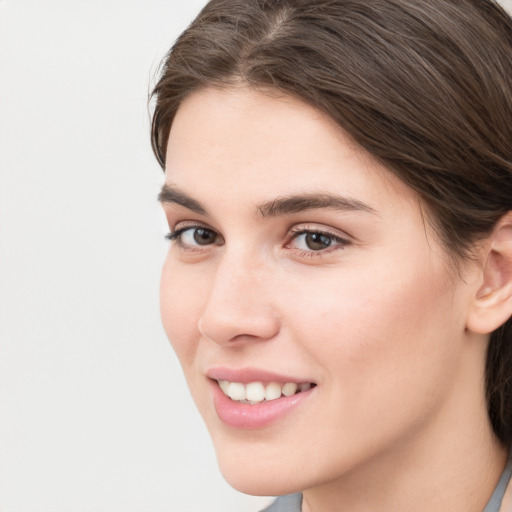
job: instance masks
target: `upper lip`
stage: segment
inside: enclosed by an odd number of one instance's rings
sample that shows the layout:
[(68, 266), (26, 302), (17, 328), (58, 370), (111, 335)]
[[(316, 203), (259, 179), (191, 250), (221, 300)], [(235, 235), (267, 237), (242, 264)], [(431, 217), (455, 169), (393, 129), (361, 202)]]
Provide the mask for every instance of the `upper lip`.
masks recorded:
[(251, 367), (233, 368), (216, 366), (209, 368), (206, 372), (206, 376), (211, 379), (218, 380), (224, 380), (246, 384), (252, 382), (263, 382), (294, 383), (312, 383), (314, 382), (306, 378), (299, 378), (280, 374), (261, 369)]

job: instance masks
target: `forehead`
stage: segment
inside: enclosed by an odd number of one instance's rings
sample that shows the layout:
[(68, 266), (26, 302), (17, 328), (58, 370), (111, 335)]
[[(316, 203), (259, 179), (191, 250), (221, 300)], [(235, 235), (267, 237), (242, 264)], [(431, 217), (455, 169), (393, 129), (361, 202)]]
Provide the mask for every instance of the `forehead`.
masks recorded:
[(260, 92), (244, 87), (226, 89), (204, 88), (185, 98), (175, 117), (169, 136), (166, 163), (166, 182), (179, 187), (187, 192), (217, 198), (222, 195), (246, 201), (264, 201), (271, 195), (330, 191), (347, 194), (366, 202), (382, 203), (386, 198), (393, 204), (398, 196), (417, 205), (417, 195), (361, 147), (328, 116), (294, 97)]

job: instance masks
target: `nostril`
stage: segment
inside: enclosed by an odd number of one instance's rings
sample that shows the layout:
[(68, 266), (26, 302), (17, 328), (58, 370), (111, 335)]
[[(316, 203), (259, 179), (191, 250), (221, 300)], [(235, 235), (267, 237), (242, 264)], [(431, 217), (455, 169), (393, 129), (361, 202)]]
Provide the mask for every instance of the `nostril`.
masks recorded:
[(229, 303), (225, 301), (219, 302), (210, 301), (197, 323), (198, 332), (206, 339), (218, 344), (237, 345), (244, 343), (252, 343), (274, 339), (279, 334), (281, 322), (279, 318), (275, 315), (270, 307), (253, 299), (252, 300)]

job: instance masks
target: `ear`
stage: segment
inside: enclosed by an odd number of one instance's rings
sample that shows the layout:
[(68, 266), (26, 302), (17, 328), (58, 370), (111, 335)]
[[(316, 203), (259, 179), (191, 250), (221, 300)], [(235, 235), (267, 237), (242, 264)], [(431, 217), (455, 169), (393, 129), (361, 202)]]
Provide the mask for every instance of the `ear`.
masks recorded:
[(490, 236), (486, 239), (482, 256), (483, 265), (481, 271), (482, 281), (474, 300), (467, 323), (467, 328), (471, 331), (482, 334), (489, 334), (506, 322), (512, 315), (512, 211), (508, 211), (498, 222)]

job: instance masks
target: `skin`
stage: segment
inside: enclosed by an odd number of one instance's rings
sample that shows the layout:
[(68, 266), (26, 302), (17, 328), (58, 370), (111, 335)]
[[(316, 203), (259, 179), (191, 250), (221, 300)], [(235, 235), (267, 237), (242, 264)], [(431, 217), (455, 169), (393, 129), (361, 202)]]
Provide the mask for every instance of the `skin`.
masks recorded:
[[(165, 330), (180, 360), (191, 392), (210, 432), (224, 477), (236, 488), (249, 494), (274, 495), (303, 491), (303, 511), (411, 511), (421, 505), (421, 510), (481, 512), (493, 490), (505, 463), (506, 453), (493, 436), (485, 408), (483, 372), (488, 335), (467, 328), (482, 281), (481, 265), (476, 261), (456, 269), (430, 228), (418, 196), (358, 146), (329, 118), (294, 98), (258, 92), (242, 86), (225, 90), (207, 88), (194, 93), (182, 103), (171, 128), (166, 165), (166, 185), (197, 201), (205, 211), (168, 200), (162, 202), (171, 231), (189, 228), (171, 243), (161, 278), (161, 309)], [(260, 429), (238, 429), (223, 424), (213, 406), (211, 383), (204, 373), (214, 366), (233, 368), (260, 368), (318, 384), (308, 398), (279, 421)], [(366, 207), (361, 209), (316, 208), (285, 214), (263, 216), (258, 206), (278, 198), (307, 193), (336, 194)], [(308, 246), (304, 231), (325, 233), (331, 245), (317, 251)], [(212, 243), (198, 245), (193, 236), (196, 228), (206, 229)]]

